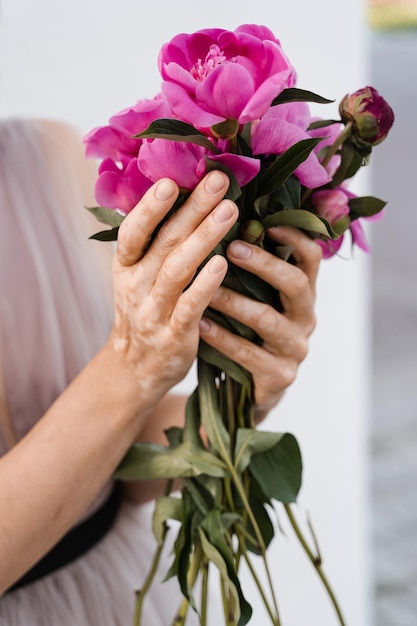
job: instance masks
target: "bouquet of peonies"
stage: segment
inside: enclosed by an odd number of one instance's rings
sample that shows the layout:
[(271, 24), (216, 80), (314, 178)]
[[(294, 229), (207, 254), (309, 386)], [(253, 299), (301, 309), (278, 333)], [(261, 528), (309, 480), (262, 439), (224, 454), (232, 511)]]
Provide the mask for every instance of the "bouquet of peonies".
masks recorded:
[[(231, 240), (239, 238), (261, 246), (291, 262), (291, 250), (276, 246), (264, 235), (267, 228), (282, 225), (296, 226), (320, 242), (325, 258), (337, 253), (346, 234), (363, 250), (369, 250), (361, 221), (380, 215), (385, 203), (373, 196), (356, 197), (345, 184), (368, 161), (373, 147), (384, 140), (394, 120), (393, 111), (371, 86), (344, 97), (339, 105), (340, 119), (313, 119), (307, 102), (326, 104), (330, 100), (296, 87), (296, 73), (274, 34), (266, 26), (242, 25), (234, 31), (211, 29), (175, 36), (159, 53), (159, 68), (163, 79), (161, 93), (151, 100), (142, 100), (110, 118), (108, 125), (93, 130), (86, 138), (87, 156), (101, 159), (96, 191), (97, 207), (89, 209), (110, 228), (93, 236), (100, 240), (115, 240), (120, 223), (155, 181), (165, 176), (174, 179), (182, 191), (173, 210), (177, 209), (209, 170), (219, 169), (229, 174), (230, 184), (227, 196), (238, 204), (240, 219), (213, 253), (222, 254)], [(281, 502), (297, 535), (327, 589), (341, 625), (345, 621), (321, 566), (319, 555), (310, 549), (299, 529), (290, 505), (295, 501), (301, 484), (302, 462), (297, 440), (289, 433), (261, 432), (254, 429), (252, 380), (247, 371), (201, 341), (198, 357), (198, 386), (187, 403), (185, 427), (168, 430), (169, 445), (139, 444), (131, 448), (118, 470), (117, 477), (126, 480), (158, 478), (182, 478), (182, 497), (168, 493), (156, 501), (153, 528), (159, 546), (147, 580), (137, 595), (135, 624), (140, 624), (143, 599), (151, 583), (171, 518), (180, 522), (169, 576), (177, 576), (184, 599), (172, 624), (185, 624), (189, 606), (199, 612), (201, 625), (207, 625), (208, 566), (212, 564), (219, 570), (226, 625), (242, 626), (250, 621), (252, 610), (243, 593), (238, 574), (241, 559), (247, 562), (273, 625), (281, 624), (266, 553), (275, 532), (270, 513)], [(279, 295), (260, 279), (231, 264), (224, 282), (230, 288), (280, 309)], [(230, 317), (208, 310), (207, 316), (249, 340), (259, 340), (251, 330)], [(252, 554), (262, 557), (270, 590), (263, 589), (252, 561)], [(197, 579), (201, 589), (200, 603), (194, 598)], [(201, 425), (208, 437), (205, 445), (200, 437)]]

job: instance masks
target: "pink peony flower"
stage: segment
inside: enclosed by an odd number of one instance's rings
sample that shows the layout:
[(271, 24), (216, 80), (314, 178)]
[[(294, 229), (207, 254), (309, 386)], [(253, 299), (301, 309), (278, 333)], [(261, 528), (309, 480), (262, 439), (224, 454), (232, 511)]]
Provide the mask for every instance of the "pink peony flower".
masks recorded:
[(220, 29), (211, 29), (201, 30), (191, 34), (179, 34), (162, 47), (159, 57), (159, 68), (163, 78), (162, 91), (176, 116), (200, 128), (208, 128), (227, 119), (237, 120), (241, 124), (254, 120), (265, 114), (273, 99), (286, 88), (294, 86), (296, 78), (295, 71), (283, 51), (280, 43), (267, 27), (253, 25), (242, 25), (233, 32)]
[[(311, 120), (309, 108), (306, 102), (295, 102), (271, 107), (260, 120), (253, 123), (252, 128), (251, 142), (253, 155), (274, 154), (279, 155), (283, 153), (299, 141), (311, 138), (307, 130)], [(331, 177), (320, 163), (316, 154), (312, 152), (303, 163), (298, 166), (294, 173), (306, 188), (315, 188), (324, 185), (330, 181)]]

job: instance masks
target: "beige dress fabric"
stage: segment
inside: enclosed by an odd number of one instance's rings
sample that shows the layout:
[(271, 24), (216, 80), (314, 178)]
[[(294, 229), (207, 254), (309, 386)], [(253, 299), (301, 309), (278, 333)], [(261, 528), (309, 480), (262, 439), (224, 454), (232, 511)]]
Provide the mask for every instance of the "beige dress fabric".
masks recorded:
[[(0, 121), (0, 339), (1, 384), (5, 391), (6, 407), (0, 407), (0, 454), (5, 454), (13, 442), (24, 436), (55, 399), (106, 340), (111, 324), (112, 307), (110, 293), (97, 246), (110, 245), (88, 240), (88, 231), (78, 183), (52, 134), (42, 125), (19, 120)], [(124, 503), (113, 529), (95, 546), (71, 564), (24, 588), (5, 594), (0, 600), (0, 626), (130, 626), (132, 622), (135, 590), (142, 585), (156, 545), (151, 530), (152, 504), (139, 507)], [(166, 554), (154, 587), (145, 604), (144, 626), (169, 626), (180, 601), (176, 581), (161, 583), (173, 556)], [(111, 488), (109, 484), (90, 509), (95, 509), (106, 497)]]

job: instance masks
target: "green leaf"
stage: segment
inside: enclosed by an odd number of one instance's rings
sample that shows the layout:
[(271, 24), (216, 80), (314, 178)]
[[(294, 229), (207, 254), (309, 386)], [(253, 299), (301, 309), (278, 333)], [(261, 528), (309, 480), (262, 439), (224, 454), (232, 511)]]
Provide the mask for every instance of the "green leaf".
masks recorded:
[(252, 296), (257, 300), (268, 304), (276, 309), (280, 306), (279, 301), (279, 296), (276, 290), (272, 288), (270, 284), (257, 276), (239, 267), (230, 264), (229, 271), (233, 269), (240, 281)]
[(114, 209), (98, 206), (100, 207), (84, 207), (95, 216), (97, 220), (110, 226), (115, 227), (119, 227), (124, 220), (125, 216)]
[(108, 242), (117, 240), (118, 232), (119, 228), (118, 227), (107, 230), (98, 232), (93, 235), (92, 235), (88, 238), (92, 240), (104, 241)]
[(331, 185), (333, 187), (339, 186), (343, 181), (352, 177), (353, 177), (363, 164), (363, 158), (355, 148), (351, 142), (345, 141), (342, 146), (340, 152), (341, 158), (341, 162), (333, 177)]
[(285, 434), (275, 446), (262, 453), (253, 455), (249, 467), (251, 472), (266, 496), (285, 503), (295, 502), (301, 485), (302, 473), (302, 463), (300, 450), (297, 442), (294, 436), (290, 434)]
[(187, 491), (183, 491), (182, 496), (182, 503), (183, 507), (182, 516), (182, 524), (180, 529), (178, 545), (176, 541), (174, 548), (176, 556), (175, 561), (175, 570), (183, 596), (187, 598), (194, 609), (195, 603), (189, 583), (188, 576), (190, 563), (190, 559), (193, 543), (193, 537), (194, 517), (197, 514), (190, 496)]
[(203, 341), (200, 341), (198, 354), (201, 360), (208, 364), (212, 365), (228, 374), (234, 380), (243, 385), (250, 386), (251, 382), (251, 374), (241, 366), (214, 348), (210, 346)]
[(172, 519), (182, 522), (182, 503), (180, 498), (171, 496), (163, 496), (156, 499), (154, 509), (152, 526), (154, 535), (159, 544), (161, 544), (164, 538), (166, 530), (166, 523), (168, 519)]
[(200, 434), (200, 413), (198, 395), (197, 387), (189, 397), (186, 404), (185, 415), (185, 425), (183, 431), (183, 441), (193, 444), (202, 449), (204, 448)]
[(370, 217), (377, 214), (386, 206), (386, 202), (378, 198), (371, 196), (364, 196), (362, 197), (351, 198), (348, 202), (350, 210), (349, 217), (350, 215), (351, 221), (361, 217)]
[(235, 137), (238, 131), (239, 127), (239, 122), (235, 119), (227, 119), (223, 121), (210, 127), (212, 134), (216, 137), (227, 139), (231, 139)]
[(267, 451), (278, 443), (284, 435), (283, 433), (267, 432), (253, 429), (237, 428), (234, 464), (236, 469), (239, 473), (243, 472), (249, 464), (253, 454), (258, 454)]
[(141, 139), (158, 138), (181, 142), (187, 142), (202, 146), (214, 153), (220, 153), (217, 148), (207, 137), (193, 126), (182, 121), (168, 118), (162, 118), (152, 122), (144, 131), (134, 136)]
[(307, 130), (310, 130), (320, 128), (328, 127), (328, 126), (341, 123), (340, 120), (324, 119), (322, 120), (317, 120), (311, 123), (308, 128)]
[(293, 226), (307, 231), (335, 239), (339, 238), (339, 234), (333, 230), (329, 222), (323, 218), (309, 211), (302, 209), (296, 209), (294, 210), (283, 210), (267, 217), (262, 220), (262, 223), (266, 229), (275, 226)]
[(231, 465), (230, 454), (230, 438), (222, 419), (217, 400), (217, 393), (215, 381), (217, 372), (213, 366), (205, 362), (202, 358), (198, 358), (198, 372), (199, 386), (198, 384), (201, 421), (212, 447), (216, 450), (227, 465)]
[(240, 606), (240, 615), (236, 616), (238, 626), (244, 626), (250, 620), (252, 613), (252, 608), (246, 600), (243, 595), (237, 573), (232, 551), (224, 537), (223, 528), (221, 520), (221, 514), (219, 509), (213, 509), (202, 521), (199, 529), (199, 533), (204, 553), (217, 567), (223, 580), (227, 582), (235, 598), (237, 607)]
[(208, 512), (208, 511), (214, 507), (214, 499), (212, 495), (202, 482), (199, 482), (197, 478), (184, 478), (184, 485), (189, 492), (192, 498), (197, 509), (205, 516)]
[[(269, 515), (261, 499), (253, 496), (251, 492), (249, 499), (249, 503), (255, 518), (266, 548), (270, 545), (275, 533), (274, 527), (272, 523)], [(248, 542), (247, 546), (249, 550), (255, 554), (261, 555), (262, 551), (256, 543)], [(248, 518), (247, 523), (247, 531), (252, 537), (256, 536), (251, 522)], [(254, 485), (255, 481), (252, 480), (251, 487)]]
[(287, 88), (282, 91), (280, 95), (275, 98), (270, 106), (275, 106), (281, 104), (291, 102), (312, 102), (322, 104), (326, 104), (334, 102), (336, 100), (330, 100), (321, 96), (310, 91), (304, 90), (297, 88)]
[(277, 204), (281, 205), (283, 208), (292, 209), (299, 209), (301, 202), (301, 185), (296, 176), (292, 175), (271, 195), (267, 208), (271, 213), (275, 212), (275, 208)]
[(191, 442), (184, 442), (178, 446), (171, 448), (152, 443), (146, 443), (134, 444), (129, 450), (120, 464), (115, 474), (115, 478), (123, 480), (164, 479), (197, 476), (201, 474), (218, 477), (228, 476), (224, 463), (217, 457)]
[(302, 162), (304, 162), (317, 144), (324, 139), (319, 137), (301, 140), (292, 146), (285, 152), (276, 158), (275, 160), (264, 173), (261, 178), (259, 185), (258, 196), (274, 193), (283, 184)]

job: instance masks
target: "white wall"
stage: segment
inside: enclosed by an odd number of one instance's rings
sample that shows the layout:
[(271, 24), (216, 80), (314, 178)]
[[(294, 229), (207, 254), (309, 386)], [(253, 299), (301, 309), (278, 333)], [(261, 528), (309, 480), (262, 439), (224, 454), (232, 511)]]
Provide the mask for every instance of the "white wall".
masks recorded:
[[(366, 45), (360, 0), (322, 0), (319, 4), (308, 0), (266, 0), (231, 2), (216, 0), (201, 5), (191, 0), (161, 0), (157, 2), (125, 0), (2, 0), (0, 11), (0, 116), (24, 115), (60, 118), (75, 123), (83, 132), (106, 122), (110, 115), (141, 98), (153, 96), (160, 89), (156, 61), (160, 45), (180, 31), (188, 32), (211, 26), (234, 28), (240, 23), (253, 22), (267, 24), (281, 40), (299, 75), (299, 86), (337, 99), (367, 83)], [(302, 367), (297, 381), (282, 404), (267, 421), (265, 428), (291, 431), (296, 434), (303, 450), (305, 474), (299, 509), (301, 516), (309, 510), (320, 543), (326, 569), (344, 608), (350, 626), (371, 626), (367, 488), (368, 387), (368, 333), (367, 260), (358, 253), (354, 261), (334, 260), (323, 263), (318, 288), (318, 327), (312, 340), (310, 355)], [(276, 540), (270, 552), (284, 626), (331, 626), (336, 623), (332, 610), (310, 566), (290, 534)], [(254, 625), (267, 623), (255, 609)], [(184, 385), (188, 388), (193, 384), (191, 376)], [(360, 187), (366, 183), (366, 177), (361, 177)], [(336, 115), (330, 105), (329, 115)]]

